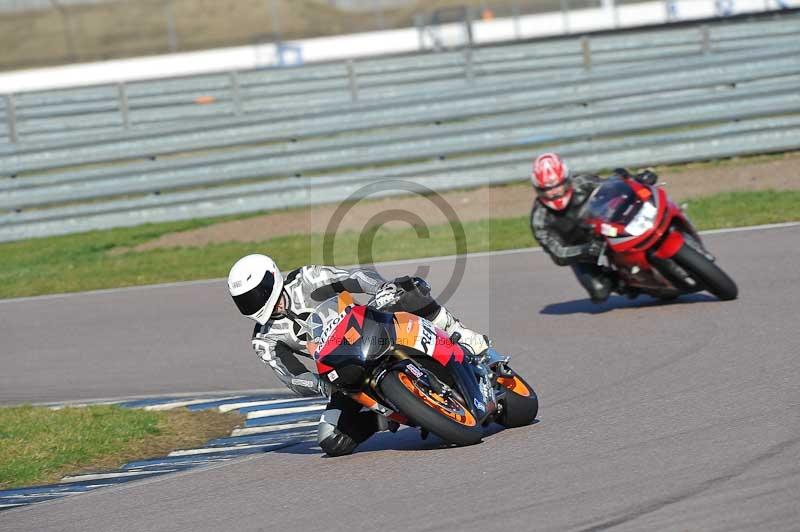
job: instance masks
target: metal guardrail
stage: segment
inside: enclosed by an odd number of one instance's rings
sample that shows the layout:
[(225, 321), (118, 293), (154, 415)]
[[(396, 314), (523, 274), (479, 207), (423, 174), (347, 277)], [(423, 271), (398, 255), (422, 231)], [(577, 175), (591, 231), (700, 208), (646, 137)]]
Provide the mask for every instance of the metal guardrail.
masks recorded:
[[(702, 43), (702, 26), (694, 26), (618, 34), (597, 35), (591, 39), (591, 49), (593, 53), (695, 43), (700, 47)], [(552, 40), (482, 47), (474, 50), (473, 55), (476, 65), (486, 62), (498, 62), (535, 57), (561, 56), (565, 54), (580, 53), (580, 43), (569, 37)], [(396, 57), (359, 60), (356, 66), (358, 77), (410, 70), (431, 69), (436, 70), (449, 66), (462, 66), (464, 58), (463, 52), (452, 51), (433, 54), (418, 54)], [(288, 84), (295, 85), (310, 81), (346, 77), (345, 65), (340, 63), (238, 72), (242, 87), (253, 85)], [(795, 33), (797, 22), (788, 14), (774, 20), (762, 19), (756, 24), (741, 21), (720, 23), (707, 26), (710, 45), (714, 49), (719, 42), (730, 40), (742, 41)], [(148, 95), (228, 88), (229, 84), (228, 73), (130, 83), (131, 98)], [(63, 102), (67, 99), (82, 101), (113, 96), (113, 87), (89, 87), (80, 89), (67, 89), (26, 93), (31, 105), (43, 105)]]
[[(163, 116), (164, 109), (157, 109), (158, 113), (138, 118), (134, 117), (134, 122), (231, 114), (238, 105), (255, 98), (334, 90), (348, 92), (347, 71), (344, 65), (337, 64), (262, 71), (258, 71), (130, 84), (125, 90), (132, 108), (171, 105), (184, 107), (182, 116)], [(27, 121), (39, 115), (49, 118), (61, 112), (72, 118), (78, 113), (109, 113), (106, 124), (121, 125), (120, 106), (115, 85), (18, 95), (21, 123), (19, 129), (27, 135)], [(374, 60), (356, 66), (362, 88), (447, 76), (464, 78), (465, 54), (450, 53)], [(693, 29), (673, 29), (645, 34), (599, 36), (593, 39), (591, 46), (593, 63), (601, 64), (633, 51), (640, 53), (647, 48), (673, 48), (673, 53), (694, 49), (701, 53), (703, 42), (700, 31)], [(580, 45), (570, 40), (478, 49), (473, 54), (477, 76), (493, 73), (493, 68), (512, 68), (512, 63), (534, 60), (553, 65), (552, 60), (564, 65), (564, 58), (576, 65), (582, 63)], [(797, 21), (788, 16), (789, 20), (761, 21), (755, 30), (755, 24), (739, 23), (712, 27), (709, 31), (711, 49), (715, 51), (745, 46), (764, 46), (775, 40), (795, 36)], [(194, 97), (199, 95), (214, 97), (216, 103), (202, 106), (193, 104)], [(241, 101), (234, 101), (238, 82)], [(321, 80), (322, 84), (315, 89), (312, 85)], [(74, 127), (74, 122), (67, 121), (67, 126)]]
[[(751, 23), (720, 24), (707, 27), (712, 51), (718, 52), (729, 46), (752, 46), (773, 45), (783, 37), (792, 37), (796, 34), (800, 16), (788, 15), (775, 20), (761, 19), (757, 24)], [(638, 53), (649, 47), (681, 44), (701, 51), (700, 32), (697, 28), (671, 29), (642, 34), (600, 35), (591, 42), (596, 54), (608, 51), (626, 53), (632, 50)], [(577, 59), (580, 54), (579, 44), (574, 39), (530, 43), (484, 48), (475, 51), (473, 56), (501, 63), (522, 58), (552, 59), (564, 55), (573, 55)], [(115, 99), (119, 91), (114, 87), (105, 86), (18, 95), (18, 99), (48, 96), (61, 101), (66, 98), (81, 102), (93, 92), (100, 91), (108, 101), (104, 105), (110, 110), (94, 125), (104, 136), (117, 127), (121, 132), (124, 121), (120, 111), (120, 102)], [(167, 108), (160, 107), (146, 116), (132, 118), (133, 123), (157, 121), (165, 118), (169, 120), (210, 117), (233, 113), (238, 106), (228, 98), (210, 105), (195, 106), (190, 93), (183, 98), (188, 104), (181, 106), (177, 115), (170, 117)], [(249, 108), (244, 112), (272, 111), (276, 109), (265, 108), (263, 100), (247, 103), (247, 79), (251, 76), (282, 76), (287, 79), (313, 73), (320, 69), (329, 71), (320, 80), (334, 72), (344, 75), (343, 65), (322, 65), (318, 66), (238, 73), (244, 101)], [(140, 88), (159, 89), (169, 86), (173, 92), (186, 84), (209, 83), (219, 78), (226, 87), (231, 87), (230, 74), (222, 76), (205, 76), (129, 84), (126, 93), (130, 100), (135, 100)], [(457, 70), (463, 70), (464, 53), (437, 54), (373, 60), (364, 64), (388, 71), (403, 70), (403, 62), (442, 62), (441, 57), (446, 57), (450, 63), (461, 65)], [(54, 131), (74, 129), (81, 117), (71, 116)], [(22, 129), (22, 137), (27, 145), (29, 121), (23, 120), (16, 129)], [(47, 107), (44, 101), (35, 101), (36, 108), (52, 116), (54, 110)], [(299, 80), (289, 85), (294, 91), (303, 83)], [(0, 143), (0, 152), (9, 152), (9, 147)], [(339, 83), (344, 91), (347, 84), (344, 79)], [(279, 102), (282, 107), (291, 102), (284, 99)], [(52, 130), (52, 126), (44, 125), (45, 130)], [(132, 108), (139, 106), (133, 101)], [(364, 68), (360, 63), (358, 69)]]
[[(400, 123), (406, 123), (412, 107), (420, 110), (420, 121), (434, 109), (449, 106), (452, 111), (436, 120), (464, 118), (464, 109), (471, 106), (484, 115), (499, 111), (495, 108), (525, 99), (529, 108), (585, 104), (606, 99), (732, 83), (797, 74), (800, 63), (800, 42), (789, 46), (755, 50), (737, 54), (684, 59), (678, 62), (644, 66), (640, 69), (625, 70), (625, 76), (613, 71), (594, 79), (583, 76), (559, 80), (555, 86), (525, 78), (439, 92), (425, 93), (418, 96), (365, 102), (354, 108), (326, 105), (320, 108), (307, 108), (307, 121), (314, 122), (325, 116), (336, 116), (339, 122), (345, 113), (358, 120), (358, 113), (373, 110), (384, 116), (383, 123), (353, 124), (349, 128), (386, 127), (393, 124), (392, 117), (400, 118)], [(292, 124), (292, 130), (282, 129), (278, 121), (298, 116), (290, 110), (283, 117), (277, 116), (269, 123), (214, 130), (207, 125), (201, 133), (195, 129), (188, 133), (169, 135), (161, 134), (132, 142), (109, 143), (7, 155), (0, 160), (0, 175), (12, 176), (24, 172), (48, 170), (80, 163), (86, 164), (152, 157), (158, 155), (298, 139), (298, 124)]]
[[(609, 48), (612, 60), (585, 65), (576, 55), (576, 40), (547, 43), (572, 49), (568, 57), (505, 58), (471, 83), (449, 77), (445, 66), (441, 77), (405, 86), (360, 88), (358, 102), (350, 102), (347, 89), (322, 93), (316, 104), (306, 93), (296, 98), (301, 104), (254, 118), (245, 104), (240, 115), (198, 121), (137, 126), (103, 139), (91, 136), (55, 142), (0, 145), (0, 174), (39, 173), (0, 181), (0, 220), (0, 241), (162, 221), (336, 201), (374, 180), (400, 177), (430, 184), (437, 190), (519, 180), (527, 174), (531, 148), (556, 149), (569, 156), (573, 167), (587, 170), (624, 165), (634, 166), (800, 148), (800, 43), (796, 39), (752, 37), (752, 46), (702, 54), (692, 47), (673, 46), (682, 56), (650, 48), (622, 51)], [(521, 64), (539, 65), (561, 60), (558, 80), (543, 80), (536, 71), (514, 72)], [(135, 160), (173, 152), (184, 156), (141, 162)], [(417, 76), (412, 70), (395, 70), (390, 76)], [(130, 120), (136, 111), (127, 86)], [(173, 108), (168, 96), (161, 111)], [(758, 23), (747, 30), (756, 36)], [(530, 52), (519, 44), (521, 55)]]
[[(147, 196), (131, 199), (112, 200), (105, 202), (12, 213), (0, 216), (0, 224), (25, 224), (36, 221), (48, 221), (102, 214), (113, 214), (123, 216), (122, 212), (149, 208), (185, 204), (202, 204), (208, 206), (212, 202), (237, 198), (239, 202), (253, 195), (258, 195), (258, 205), (263, 209), (279, 208), (286, 204), (299, 204), (308, 193), (305, 189), (357, 183), (365, 184), (378, 180), (402, 178), (423, 175), (446, 175), (454, 176), (486, 172), (493, 173), (510, 165), (530, 165), (530, 154), (516, 151), (473, 158), (451, 159), (328, 175), (303, 178), (302, 187), (298, 185), (298, 178), (282, 178), (259, 183), (221, 187)], [(566, 141), (557, 145), (558, 150), (565, 155), (579, 155), (592, 151), (613, 151), (701, 140), (714, 140), (727, 136), (800, 128), (800, 115), (785, 117), (748, 119), (676, 133), (644, 133), (632, 138), (627, 137), (607, 139)], [(516, 180), (520, 174), (508, 174), (509, 180)]]
[[(363, 181), (348, 182), (338, 178), (327, 184), (316, 182), (310, 177), (282, 191), (249, 190), (231, 191), (230, 197), (219, 196), (212, 201), (193, 198), (164, 206), (136, 205), (134, 210), (82, 214), (76, 217), (37, 220), (26, 223), (0, 225), (0, 242), (118, 227), (138, 225), (142, 223), (168, 221), (262, 211), (292, 205), (310, 205), (330, 203), (347, 199), (366, 184), (375, 180), (375, 175)], [(604, 145), (591, 146), (573, 154), (568, 148), (559, 150), (569, 156), (572, 167), (578, 171), (590, 171), (622, 165), (634, 167), (655, 164), (665, 164), (797, 149), (800, 129), (795, 123), (795, 127), (777, 129), (770, 125), (763, 130), (736, 135), (730, 134), (705, 138), (668, 143), (661, 139), (651, 145), (635, 148), (628, 146), (619, 151), (609, 151)], [(529, 171), (529, 159), (523, 162), (451, 174), (422, 174), (403, 178), (437, 190), (444, 190), (517, 181)]]
[(545, 126), (570, 120), (612, 118), (619, 115), (619, 107), (623, 106), (629, 114), (640, 112), (679, 108), (683, 106), (725, 102), (764, 96), (773, 96), (796, 93), (800, 82), (800, 74), (795, 77), (739, 83), (734, 87), (692, 89), (678, 93), (658, 94), (594, 102), (589, 105), (570, 106), (556, 110), (523, 110), (480, 119), (479, 125), (473, 121), (433, 122), (427, 125), (413, 125), (379, 133), (371, 130), (359, 132), (347, 124), (330, 124), (331, 130), (322, 129), (318, 136), (292, 143), (274, 144), (270, 147), (247, 148), (208, 155), (199, 155), (188, 159), (178, 158), (127, 164), (123, 166), (54, 173), (17, 179), (0, 180), (0, 191), (55, 185), (122, 175), (145, 174), (157, 171), (210, 168), (224, 162), (243, 162), (288, 152), (296, 154), (343, 145), (344, 139), (332, 139), (322, 136), (328, 133), (339, 133), (349, 130), (351, 134), (345, 139), (352, 145), (409, 140), (434, 139), (441, 136), (474, 131), (502, 130), (510, 127), (529, 126)]
[[(234, 87), (239, 84), (241, 101), (273, 97), (307, 95), (335, 91), (351, 94), (347, 66), (336, 65), (340, 75), (308, 80), (267, 80), (243, 73), (233, 73), (201, 80), (192, 79), (174, 90), (168, 90), (151, 82), (146, 87), (151, 90), (137, 90), (137, 84), (126, 84), (127, 93), (133, 107), (197, 106), (193, 101), (199, 96), (214, 98), (214, 102), (227, 103), (227, 106), (217, 106), (215, 114), (230, 113), (230, 102), (235, 100)], [(83, 95), (78, 101), (68, 101), (74, 98), (70, 93), (52, 96), (56, 101), (43, 101), (34, 93), (18, 95), (21, 116), (27, 119), (118, 111), (117, 86), (95, 88), (96, 96)], [(425, 67), (376, 73), (362, 72), (361, 64), (353, 63), (360, 90), (438, 80), (458, 80), (464, 83), (466, 55), (460, 54), (447, 64), (432, 68)], [(480, 60), (474, 59), (472, 67), (477, 77), (515, 71), (527, 68), (552, 68), (585, 67), (585, 62), (581, 48), (575, 45), (557, 55), (538, 54), (523, 54)], [(637, 47), (603, 50), (592, 49), (590, 57), (591, 66), (626, 61), (632, 54), (641, 59), (666, 57), (704, 52), (698, 35), (693, 41), (662, 45), (643, 40)], [(796, 31), (744, 39), (721, 40), (714, 43), (713, 52), (769, 46), (796, 38)], [(213, 105), (204, 109), (214, 109)]]
[(210, 185), (269, 175), (301, 175), (326, 169), (389, 163), (472, 152), (478, 152), (564, 142), (594, 136), (598, 130), (605, 135), (620, 135), (658, 129), (699, 125), (722, 121), (800, 112), (800, 92), (794, 91), (782, 96), (768, 95), (749, 99), (734, 98), (727, 102), (685, 106), (679, 115), (672, 109), (634, 113), (597, 119), (582, 119), (560, 122), (557, 128), (537, 126), (501, 128), (484, 131), (470, 131), (434, 139), (408, 139), (384, 143), (379, 139), (373, 144), (285, 155), (269, 155), (264, 158), (213, 166), (109, 177), (6, 192), (0, 196), (0, 209), (18, 209), (79, 200), (95, 200), (129, 194), (163, 192), (184, 187)]
[[(105, 134), (109, 131), (119, 131), (127, 118), (131, 125), (145, 125), (150, 128), (183, 120), (210, 120), (220, 115), (235, 116), (270, 113), (291, 108), (302, 109), (298, 101), (305, 101), (304, 106), (313, 105), (319, 107), (334, 104), (350, 104), (353, 99), (350, 88), (336, 80), (312, 91), (297, 86), (297, 93), (290, 97), (264, 86), (237, 93), (231, 89), (204, 91), (202, 98), (214, 98), (214, 103), (197, 105), (192, 95), (183, 94), (135, 99), (127, 91), (125, 103), (121, 97), (116, 100), (95, 103), (91, 109), (84, 106), (78, 109), (71, 105), (60, 108), (43, 106), (19, 113), (18, 126), (21, 137), (28, 143), (47, 137), (74, 135), (79, 129), (90, 135), (99, 128)], [(366, 85), (362, 78), (358, 79), (357, 99), (362, 102), (399, 96), (407, 91), (414, 93), (422, 90), (439, 91), (462, 87), (464, 83), (464, 67), (448, 67), (437, 75), (424, 77), (415, 72), (413, 77), (397, 78)], [(576, 78), (586, 73), (586, 68), (577, 54), (554, 60), (532, 59), (475, 67), (473, 83), (484, 84), (485, 80), (510, 79), (529, 77), (529, 72), (546, 69), (552, 78)], [(634, 69), (636, 64), (656, 61), (663, 66), (666, 62), (703, 53), (694, 45), (680, 45), (667, 48), (646, 48), (632, 52), (614, 52), (613, 56), (599, 57), (593, 61), (591, 74)], [(797, 42), (796, 36), (760, 40), (759, 48), (791, 46)], [(748, 50), (744, 44), (735, 41), (719, 47), (714, 53), (720, 56)]]

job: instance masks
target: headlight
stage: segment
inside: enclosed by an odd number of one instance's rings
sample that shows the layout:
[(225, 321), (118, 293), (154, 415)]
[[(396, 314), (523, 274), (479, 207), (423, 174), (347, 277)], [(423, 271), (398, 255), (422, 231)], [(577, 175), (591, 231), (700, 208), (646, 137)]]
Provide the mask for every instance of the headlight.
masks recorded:
[(655, 205), (649, 202), (644, 202), (640, 210), (633, 219), (625, 228), (626, 233), (633, 236), (640, 236), (654, 227), (655, 221), (658, 211)]

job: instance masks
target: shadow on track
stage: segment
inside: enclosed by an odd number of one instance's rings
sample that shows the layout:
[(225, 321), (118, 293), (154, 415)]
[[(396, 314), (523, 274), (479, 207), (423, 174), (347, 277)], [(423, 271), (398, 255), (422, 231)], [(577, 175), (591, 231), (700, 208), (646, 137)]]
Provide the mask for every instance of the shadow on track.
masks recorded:
[[(368, 453), (391, 451), (433, 451), (454, 448), (454, 446), (446, 443), (433, 434), (429, 435), (426, 440), (422, 440), (418, 429), (405, 427), (396, 433), (385, 432), (377, 433), (357, 448), (353, 455)], [(271, 453), (278, 453), (308, 455), (317, 455), (325, 460), (337, 459), (345, 457), (331, 457), (324, 455), (315, 441), (307, 441), (286, 447), (269, 451)], [(538, 419), (528, 426), (511, 429), (507, 429), (497, 424), (492, 424), (484, 430), (484, 439), (489, 438), (509, 430), (528, 430), (533, 426), (539, 423)]]
[(581, 313), (586, 314), (600, 314), (615, 310), (631, 308), (645, 308), (655, 306), (690, 304), (720, 301), (715, 297), (702, 293), (681, 296), (674, 300), (661, 300), (647, 296), (641, 296), (633, 300), (620, 296), (612, 296), (605, 302), (601, 304), (593, 304), (589, 298), (550, 304), (541, 309), (540, 314), (547, 315), (564, 315)]

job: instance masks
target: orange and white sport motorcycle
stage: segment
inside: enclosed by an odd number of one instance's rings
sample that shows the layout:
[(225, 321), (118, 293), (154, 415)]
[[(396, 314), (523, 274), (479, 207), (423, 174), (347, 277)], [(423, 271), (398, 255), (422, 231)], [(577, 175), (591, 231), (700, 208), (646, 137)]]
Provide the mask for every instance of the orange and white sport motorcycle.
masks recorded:
[(494, 421), (509, 428), (530, 424), (537, 417), (538, 399), (533, 387), (508, 366), (509, 357), (501, 357), (492, 349), (478, 356), (473, 355), (426, 319), (406, 312), (386, 312), (364, 305), (357, 305), (350, 294), (344, 292), (322, 303), (309, 318), (313, 340), (308, 344), (321, 378), (365, 407), (398, 423), (421, 428), (424, 437), (428, 432), (458, 446), (480, 443), (483, 434), (482, 427)]

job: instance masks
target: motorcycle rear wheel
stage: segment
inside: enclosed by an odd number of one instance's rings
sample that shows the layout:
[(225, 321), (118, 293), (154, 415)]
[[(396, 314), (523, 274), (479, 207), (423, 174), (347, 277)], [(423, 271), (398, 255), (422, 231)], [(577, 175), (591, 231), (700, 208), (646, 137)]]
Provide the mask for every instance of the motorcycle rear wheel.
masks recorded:
[(722, 270), (713, 262), (689, 245), (685, 243), (674, 256), (673, 260), (682, 267), (697, 281), (711, 293), (723, 301), (736, 299), (738, 295), (738, 288), (734, 281)]
[(428, 388), (418, 379), (413, 379), (401, 371), (390, 371), (380, 383), (380, 389), (384, 396), (404, 414), (422, 428), (448, 442), (463, 446), (477, 444), (482, 440), (482, 428), (468, 409), (453, 398), (443, 398)]
[(503, 402), (503, 409), (501, 414), (496, 421), (507, 428), (519, 427), (527, 425), (534, 421), (538, 412), (538, 398), (532, 386), (519, 376), (515, 374), (513, 377), (504, 377), (498, 378), (498, 383), (507, 388)]

